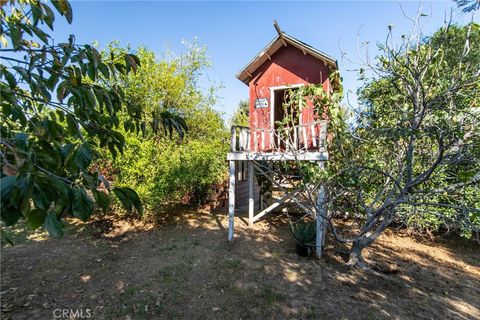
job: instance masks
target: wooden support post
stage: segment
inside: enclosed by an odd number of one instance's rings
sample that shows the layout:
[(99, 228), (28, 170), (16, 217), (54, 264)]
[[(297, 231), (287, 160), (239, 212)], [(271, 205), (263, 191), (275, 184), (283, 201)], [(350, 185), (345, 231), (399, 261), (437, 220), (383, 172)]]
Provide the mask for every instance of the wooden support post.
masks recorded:
[(316, 207), (317, 205), (316, 216), (316, 254), (319, 259), (322, 254), (322, 248), (325, 242), (326, 220), (323, 218), (327, 216), (325, 201), (325, 190), (324, 186), (321, 186), (318, 191), (317, 200)]
[(273, 130), (269, 130), (269, 148), (272, 152), (273, 151), (275, 147), (274, 144), (274, 137)]
[(315, 126), (313, 125), (311, 125), (311, 131), (312, 141), (313, 147), (317, 147), (317, 142), (316, 137)]
[(278, 130), (277, 135), (277, 151), (280, 152), (281, 150), (281, 137), (280, 130)]
[(230, 242), (233, 240), (234, 232), (234, 220), (235, 200), (235, 179), (236, 181), (235, 172), (235, 161), (229, 161), (229, 225), (228, 238)]
[(244, 141), (244, 133), (242, 129), (240, 127), (239, 134), (239, 138), (238, 151), (243, 151)]
[(300, 127), (301, 132), (302, 130), (303, 136), (303, 146), (305, 150), (308, 150), (308, 146), (307, 133), (307, 128), (306, 126), (304, 127)]
[(244, 130), (244, 142), (245, 144), (244, 151), (248, 151), (249, 149), (249, 132), (248, 130)]
[(244, 129), (241, 130), (243, 130), (244, 142), (244, 148), (243, 152), (244, 151), (248, 150), (248, 131)]
[(294, 141), (293, 139), (293, 150), (298, 150), (297, 137), (297, 132), (298, 128), (295, 126), (293, 128)]
[(253, 163), (252, 161), (248, 161), (248, 177), (249, 197), (249, 226), (252, 226), (254, 222), (253, 220), (254, 214), (254, 170)]
[(327, 130), (326, 126), (326, 122), (322, 122), (320, 125), (320, 129), (319, 138), (320, 142), (319, 143), (319, 149), (320, 151), (324, 151), (326, 147)]
[(237, 151), (236, 144), (236, 129), (233, 125), (231, 128), (231, 150), (232, 152), (236, 152)]
[(327, 229), (327, 220), (325, 219), (323, 219), (323, 224), (322, 241), (322, 249), (325, 245)]

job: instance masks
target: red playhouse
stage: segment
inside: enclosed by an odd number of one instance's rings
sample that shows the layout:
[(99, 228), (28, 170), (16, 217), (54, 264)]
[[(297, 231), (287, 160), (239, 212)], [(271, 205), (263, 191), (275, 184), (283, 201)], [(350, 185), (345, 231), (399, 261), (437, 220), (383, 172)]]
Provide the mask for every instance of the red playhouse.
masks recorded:
[[(263, 210), (255, 214), (255, 199), (263, 198), (254, 180), (253, 170), (257, 161), (289, 161), (294, 160), (315, 161), (321, 164), (328, 160), (328, 154), (326, 150), (326, 120), (314, 112), (313, 107), (304, 107), (289, 128), (277, 125), (285, 116), (283, 105), (288, 97), (287, 91), (296, 89), (309, 84), (322, 85), (326, 93), (331, 91), (329, 75), (338, 68), (335, 59), (303, 42), (283, 32), (275, 21), (274, 25), (278, 34), (265, 48), (235, 76), (249, 87), (249, 127), (232, 126), (231, 135), (231, 151), (227, 156), (230, 166), (229, 205), (229, 239), (233, 240), (233, 221), (235, 209), (243, 206), (248, 207), (250, 225), (261, 217), (274, 209), (278, 209), (284, 201), (276, 201), (266, 208), (258, 207)], [(288, 198), (288, 193), (284, 198)]]

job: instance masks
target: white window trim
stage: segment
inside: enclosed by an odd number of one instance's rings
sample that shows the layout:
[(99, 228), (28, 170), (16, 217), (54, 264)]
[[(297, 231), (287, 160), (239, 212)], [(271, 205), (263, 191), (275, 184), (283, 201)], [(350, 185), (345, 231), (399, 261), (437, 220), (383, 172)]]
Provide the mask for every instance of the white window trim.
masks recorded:
[[(274, 129), (274, 117), (274, 111), (275, 109), (274, 100), (275, 94), (274, 96), (274, 91), (288, 89), (300, 88), (306, 85), (303, 83), (298, 83), (296, 84), (286, 85), (270, 87), (269, 89), (270, 91), (270, 113), (271, 129)], [(299, 121), (301, 125), (302, 124), (302, 120), (301, 113), (300, 112), (300, 117)]]

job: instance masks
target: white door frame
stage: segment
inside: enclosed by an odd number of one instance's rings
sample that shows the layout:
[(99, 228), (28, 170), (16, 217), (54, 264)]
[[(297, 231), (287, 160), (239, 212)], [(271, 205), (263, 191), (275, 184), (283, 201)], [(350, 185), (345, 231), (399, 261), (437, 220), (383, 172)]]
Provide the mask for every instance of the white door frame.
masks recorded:
[[(275, 105), (274, 100), (275, 102), (275, 97), (274, 92), (278, 90), (292, 89), (299, 88), (305, 86), (305, 84), (303, 83), (298, 83), (296, 84), (286, 85), (270, 87), (269, 89), (270, 91), (270, 113), (271, 129), (274, 129), (274, 121), (275, 123), (274, 117)], [(302, 124), (302, 116), (300, 111), (299, 120), (300, 124)]]

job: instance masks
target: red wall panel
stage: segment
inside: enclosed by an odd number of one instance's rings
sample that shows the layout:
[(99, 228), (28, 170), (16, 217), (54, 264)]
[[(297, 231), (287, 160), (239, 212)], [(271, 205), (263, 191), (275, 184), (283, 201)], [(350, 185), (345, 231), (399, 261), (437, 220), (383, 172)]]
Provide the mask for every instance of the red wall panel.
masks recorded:
[[(281, 48), (253, 74), (249, 84), (250, 108), (250, 128), (257, 129), (272, 129), (271, 112), (270, 89), (271, 87), (301, 84), (322, 84), (325, 89), (329, 89), (329, 68), (321, 61), (309, 55), (304, 55), (302, 51), (292, 46), (285, 46)], [(302, 112), (302, 124), (309, 124), (319, 119), (314, 114), (312, 108), (304, 108)], [(266, 98), (268, 102), (268, 108), (255, 108), (255, 100), (258, 98)], [(264, 145), (268, 146), (270, 142), (266, 141)], [(257, 150), (262, 150), (259, 144)]]

